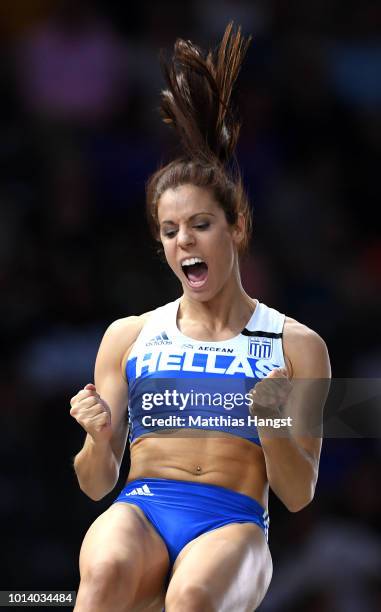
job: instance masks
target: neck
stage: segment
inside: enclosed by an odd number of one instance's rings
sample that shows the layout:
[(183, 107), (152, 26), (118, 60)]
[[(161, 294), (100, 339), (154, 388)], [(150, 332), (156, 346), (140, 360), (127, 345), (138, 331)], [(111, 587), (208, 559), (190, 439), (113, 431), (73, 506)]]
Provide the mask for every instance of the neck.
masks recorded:
[(256, 303), (244, 290), (242, 286), (240, 277), (239, 273), (232, 275), (228, 283), (222, 287), (220, 291), (208, 301), (198, 301), (185, 294), (181, 297), (179, 316), (179, 321), (183, 318), (191, 319), (197, 319), (201, 325), (214, 333), (227, 329), (243, 328), (250, 318), (255, 308)]

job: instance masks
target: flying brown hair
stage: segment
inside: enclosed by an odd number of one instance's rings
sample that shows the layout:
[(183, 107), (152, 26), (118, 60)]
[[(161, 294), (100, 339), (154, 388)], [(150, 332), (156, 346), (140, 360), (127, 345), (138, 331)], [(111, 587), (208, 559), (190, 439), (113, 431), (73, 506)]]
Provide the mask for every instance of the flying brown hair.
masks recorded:
[(168, 62), (162, 60), (162, 66), (168, 87), (161, 94), (161, 114), (164, 122), (175, 129), (179, 139), (182, 151), (180, 156), (154, 173), (147, 183), (147, 210), (149, 222), (156, 239), (159, 235), (157, 208), (160, 197), (167, 189), (189, 184), (210, 189), (225, 212), (228, 223), (235, 224), (239, 213), (243, 213), (246, 224), (246, 236), (240, 250), (246, 247), (250, 237), (251, 225), (250, 209), (234, 155), (240, 129), (240, 123), (235, 117), (232, 107), (232, 92), (251, 38), (245, 40), (239, 26), (235, 33), (232, 21), (227, 27), (221, 42), (216, 52), (210, 51), (206, 54), (190, 41), (179, 39), (175, 42), (173, 58)]

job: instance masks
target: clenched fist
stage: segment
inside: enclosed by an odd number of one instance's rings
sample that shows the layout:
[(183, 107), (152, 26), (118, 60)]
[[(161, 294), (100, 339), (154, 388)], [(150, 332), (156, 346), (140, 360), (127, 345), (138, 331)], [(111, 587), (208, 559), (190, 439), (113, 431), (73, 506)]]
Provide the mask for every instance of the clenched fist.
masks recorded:
[(249, 409), (252, 416), (265, 417), (280, 417), (280, 408), (285, 404), (292, 389), (292, 384), (288, 378), (286, 368), (276, 368), (269, 373), (266, 377), (256, 384), (254, 388), (251, 390), (252, 404)]
[(88, 384), (70, 400), (71, 408), (70, 413), (83, 428), (93, 439), (96, 442), (105, 442), (109, 440), (112, 434), (111, 421), (111, 412), (108, 405), (99, 395), (94, 384)]

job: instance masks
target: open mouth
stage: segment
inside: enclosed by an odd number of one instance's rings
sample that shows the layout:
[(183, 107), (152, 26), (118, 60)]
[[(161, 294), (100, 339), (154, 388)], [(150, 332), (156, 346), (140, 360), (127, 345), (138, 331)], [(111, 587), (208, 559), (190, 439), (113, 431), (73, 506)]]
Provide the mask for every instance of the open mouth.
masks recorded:
[(190, 286), (194, 288), (200, 287), (204, 285), (207, 279), (208, 273), (208, 266), (202, 259), (197, 257), (193, 257), (185, 260), (182, 263), (182, 269), (187, 279)]

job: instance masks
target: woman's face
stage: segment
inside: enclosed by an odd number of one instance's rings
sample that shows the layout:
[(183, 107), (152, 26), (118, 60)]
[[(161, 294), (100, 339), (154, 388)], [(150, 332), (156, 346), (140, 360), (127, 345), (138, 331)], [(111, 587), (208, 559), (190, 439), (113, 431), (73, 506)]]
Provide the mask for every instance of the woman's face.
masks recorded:
[(166, 190), (160, 198), (158, 205), (158, 216), (160, 231), (160, 237), (168, 264), (181, 282), (185, 294), (201, 301), (209, 300), (219, 292), (231, 276), (236, 258), (238, 243), (242, 236), (238, 228), (228, 224), (224, 211), (215, 200), (211, 191), (188, 184)]

